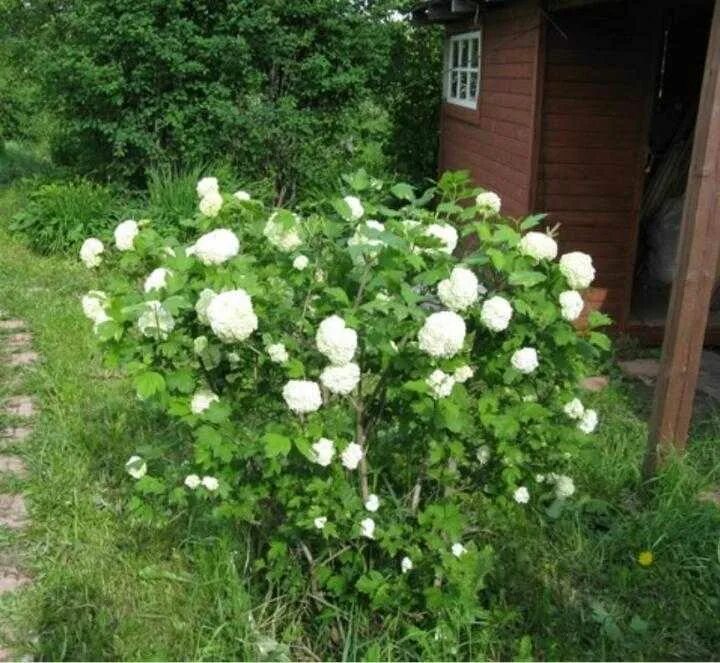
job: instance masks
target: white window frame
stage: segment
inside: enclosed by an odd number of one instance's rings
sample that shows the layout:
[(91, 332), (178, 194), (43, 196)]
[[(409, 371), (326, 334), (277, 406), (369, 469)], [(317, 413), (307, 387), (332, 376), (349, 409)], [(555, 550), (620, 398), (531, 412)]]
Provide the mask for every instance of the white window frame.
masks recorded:
[[(444, 97), (446, 102), (467, 108), (476, 109), (479, 96), (481, 81), (482, 35), (482, 29), (455, 34), (449, 37), (446, 44), (444, 84)], [(472, 49), (471, 44), (473, 40), (477, 40), (477, 61), (472, 64), (470, 56)], [(477, 81), (474, 96), (469, 96), (470, 81), (474, 73)], [(462, 66), (462, 56), (464, 48), (468, 48), (467, 64)], [(458, 52), (457, 65), (453, 66), (453, 57), (456, 47)], [(465, 89), (461, 88), (463, 77), (466, 82)]]

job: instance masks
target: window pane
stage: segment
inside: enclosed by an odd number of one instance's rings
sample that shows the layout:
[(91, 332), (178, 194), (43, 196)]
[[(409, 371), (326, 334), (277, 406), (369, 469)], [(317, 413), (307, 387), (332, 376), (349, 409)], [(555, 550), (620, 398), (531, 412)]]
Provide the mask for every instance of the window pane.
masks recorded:
[(458, 66), (458, 49), (459, 45), (458, 41), (452, 41), (452, 52), (451, 65), (453, 68)]
[(468, 85), (467, 77), (467, 73), (463, 71), (460, 75), (460, 85), (459, 87), (458, 98), (464, 100), (468, 99), (468, 94), (467, 83)]
[(477, 98), (478, 91), (477, 87), (478, 87), (478, 72), (471, 72), (470, 75), (469, 93), (469, 97), (473, 100)]
[(463, 39), (461, 42), (461, 49), (462, 47), (461, 56), (461, 61), (460, 65), (463, 67), (467, 67), (468, 65), (469, 51), (468, 53), (469, 47), (469, 40)]
[(452, 71), (451, 74), (450, 92), (450, 96), (457, 99), (458, 93), (458, 71)]
[(470, 67), (478, 67), (479, 63), (478, 59), (478, 55), (479, 39), (475, 38), (471, 40), (471, 46)]

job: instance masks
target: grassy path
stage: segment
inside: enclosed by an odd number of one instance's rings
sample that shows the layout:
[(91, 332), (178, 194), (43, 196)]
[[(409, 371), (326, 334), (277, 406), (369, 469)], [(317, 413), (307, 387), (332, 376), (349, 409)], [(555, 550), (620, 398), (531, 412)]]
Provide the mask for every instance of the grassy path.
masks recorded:
[[(102, 370), (79, 306), (80, 295), (94, 286), (90, 273), (64, 258), (39, 258), (0, 230), (0, 307), (26, 320), (43, 361), (23, 386), (42, 403), (34, 433), (25, 446), (30, 475), (26, 485), (33, 525), (19, 539), (0, 533), (0, 546), (22, 545), (31, 561), (32, 588), (17, 598), (0, 601), (0, 620), (12, 620), (35, 638), (22, 644), (37, 660), (222, 659), (258, 657), (246, 615), (251, 604), (242, 570), (245, 560), (239, 543), (196, 527), (186, 518), (179, 518), (168, 528), (152, 530), (132, 522), (124, 507), (128, 480), (121, 467), (144, 440), (173, 433), (141, 407), (125, 383)], [(499, 657), (512, 657), (523, 635), (530, 636), (535, 657), (569, 659), (712, 659), (720, 650), (720, 508), (697, 500), (698, 491), (720, 484), (720, 417), (709, 410), (695, 430), (687, 463), (670, 468), (648, 487), (640, 484), (638, 469), (644, 442), (644, 401), (627, 387), (615, 385), (597, 397), (604, 422), (594, 448), (581, 458), (576, 480), (580, 492), (576, 507), (553, 526), (532, 525), (494, 540), (500, 561), (493, 585), (504, 587), (504, 596), (496, 598), (508, 617), (498, 626), (488, 646)], [(296, 630), (292, 609), (285, 616), (254, 614), (264, 633), (302, 644), (293, 657), (327, 650), (308, 633)], [(635, 562), (639, 550), (652, 549), (656, 562), (644, 569)], [(388, 639), (374, 651), (403, 658), (403, 651)], [(0, 371), (0, 400), (9, 393), (10, 383)]]

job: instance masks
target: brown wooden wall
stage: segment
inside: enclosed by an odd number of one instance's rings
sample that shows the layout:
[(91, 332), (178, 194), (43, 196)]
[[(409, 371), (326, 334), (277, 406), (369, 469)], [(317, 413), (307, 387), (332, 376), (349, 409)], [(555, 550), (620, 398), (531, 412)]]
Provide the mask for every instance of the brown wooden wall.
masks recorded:
[[(469, 169), (476, 183), (498, 193), (502, 198), (504, 211), (512, 216), (526, 214), (530, 208), (533, 192), (533, 138), (537, 135), (535, 113), (542, 25), (538, 0), (523, 0), (505, 8), (489, 12), (481, 20), (483, 35), (481, 54), (481, 79), (477, 111), (450, 104), (443, 104), (441, 117), (440, 170)], [(470, 23), (450, 28), (448, 32), (461, 32), (478, 28)]]
[(646, 10), (637, 16), (623, 2), (594, 8), (554, 13), (546, 27), (545, 72), (543, 90), (541, 132), (536, 209), (550, 212), (550, 221), (561, 223), (560, 240), (562, 251), (580, 250), (592, 254), (598, 273), (595, 286), (607, 289), (605, 309), (623, 329), (628, 319), (637, 241), (639, 203), (642, 192), (654, 44), (652, 38), (654, 23)]

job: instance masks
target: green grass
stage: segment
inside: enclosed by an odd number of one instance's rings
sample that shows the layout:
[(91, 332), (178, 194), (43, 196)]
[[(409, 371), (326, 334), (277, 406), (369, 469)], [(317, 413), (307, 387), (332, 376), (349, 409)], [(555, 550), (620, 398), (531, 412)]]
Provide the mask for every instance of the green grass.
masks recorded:
[[(35, 580), (32, 588), (17, 597), (5, 596), (0, 602), (0, 622), (17, 625), (15, 645), (41, 660), (260, 659), (272, 638), (286, 643), (289, 658), (452, 658), (463, 652), (492, 658), (581, 659), (714, 659), (720, 649), (720, 507), (696, 499), (700, 490), (720, 486), (720, 416), (711, 404), (701, 409), (686, 459), (672, 464), (652, 482), (643, 483), (639, 471), (645, 440), (648, 393), (613, 376), (613, 385), (596, 398), (603, 423), (592, 447), (577, 460), (578, 500), (556, 523), (537, 518), (489, 529), (486, 535), (497, 551), (498, 563), (487, 590), (488, 618), (486, 628), (472, 631), (473, 645), (450, 643), (419, 648), (396, 621), (377, 626), (368, 610), (359, 608), (336, 626), (314, 624), (307, 605), (283, 600), (246, 572), (248, 543), (240, 532), (214, 529), (184, 513), (159, 530), (134, 523), (125, 508), (130, 480), (123, 471), (124, 460), (143, 442), (174, 434), (172, 425), (144, 408), (125, 381), (103, 370), (78, 305), (80, 294), (97, 285), (89, 272), (68, 259), (35, 256), (18, 241), (0, 230), (0, 307), (27, 320), (44, 363), (17, 379), (0, 366), (0, 398), (21, 388), (38, 396), (42, 408), (32, 439), (20, 449), (30, 468), (27, 490), (33, 523), (22, 535), (0, 534), (0, 553), (22, 554)], [(8, 189), (0, 194), (0, 212), (5, 218), (23, 204), (22, 196)], [(637, 565), (637, 553), (652, 549), (656, 561), (647, 569)], [(277, 659), (284, 651), (277, 649), (266, 656)]]

